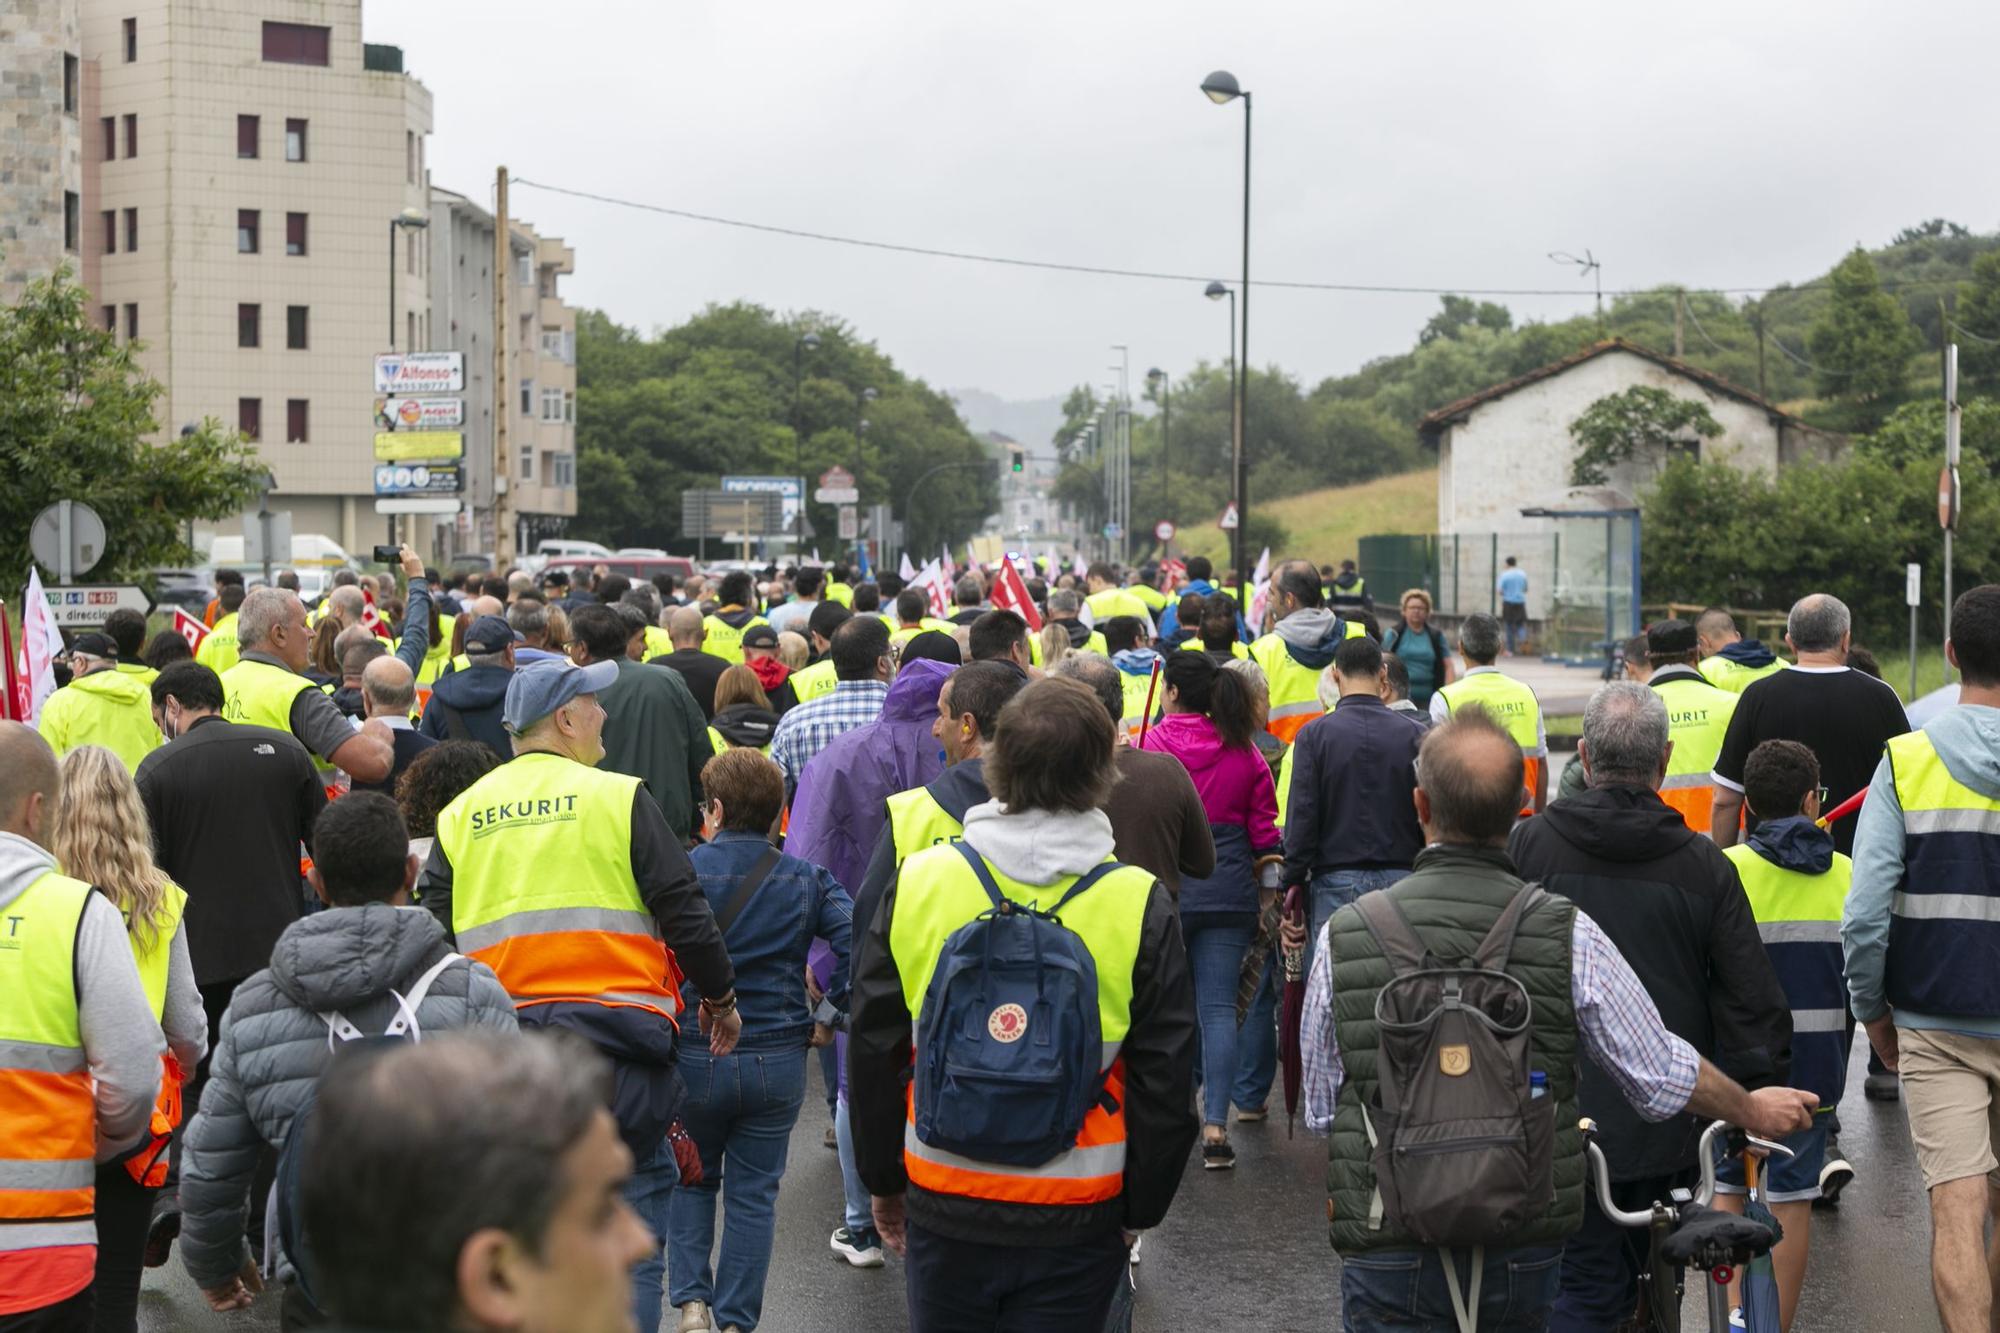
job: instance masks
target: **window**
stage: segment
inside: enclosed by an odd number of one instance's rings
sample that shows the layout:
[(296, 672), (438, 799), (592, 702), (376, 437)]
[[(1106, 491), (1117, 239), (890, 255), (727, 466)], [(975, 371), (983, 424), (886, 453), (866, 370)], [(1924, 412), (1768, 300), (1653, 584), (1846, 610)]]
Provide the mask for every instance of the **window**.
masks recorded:
[(136, 340), (139, 335), (139, 322), (138, 307), (136, 303), (126, 303), (124, 307), (127, 340)]
[(108, 304), (101, 307), (101, 321), (106, 332), (115, 336), (117, 329), (117, 308), (115, 304)]
[(75, 115), (78, 109), (79, 60), (76, 55), (65, 53), (63, 59), (63, 109), (66, 114)]
[(308, 329), (309, 307), (296, 305), (287, 307), (287, 349), (292, 350), (304, 350), (308, 348)]
[(573, 454), (559, 453), (552, 456), (551, 482), (558, 488), (573, 489), (575, 485), (575, 458)]
[(137, 57), (137, 18), (126, 18), (123, 22), (123, 39), (124, 59), (126, 63), (135, 62)]
[(520, 453), (520, 473), (522, 481), (531, 482), (535, 480), (535, 452), (531, 446), (522, 446)]
[(103, 148), (103, 159), (108, 162), (117, 158), (117, 126), (116, 117), (101, 117), (101, 125)]
[(406, 130), (406, 179), (408, 183), (415, 184), (417, 177), (416, 135), (414, 131)]
[(407, 330), (405, 347), (409, 350), (421, 350), (418, 340), (418, 326), (417, 317), (414, 312), (406, 312)]
[(237, 332), (239, 348), (256, 348), (260, 346), (261, 309), (259, 305), (250, 303), (239, 303), (237, 310)]
[(417, 274), (417, 256), (416, 235), (414, 230), (404, 229), (406, 272), (413, 276)]
[(289, 256), (304, 256), (307, 252), (307, 214), (300, 212), (287, 212), (286, 217), (286, 246), (285, 253)]
[(64, 191), (64, 246), (69, 253), (75, 253), (80, 249), (81, 201), (77, 192)]
[(534, 406), (534, 382), (531, 378), (522, 382), (521, 391), (521, 406), (520, 411), (523, 416), (533, 416)]
[(427, 175), (425, 159), (426, 155), (426, 144), (427, 136), (419, 136), (417, 142), (417, 184), (425, 180)]
[(104, 210), (101, 216), (103, 228), (103, 246), (105, 254), (115, 254), (117, 249), (117, 216), (115, 210)]
[(138, 118), (136, 114), (127, 114), (123, 117), (124, 127), (125, 149), (125, 157), (129, 159), (136, 156), (137, 148), (137, 132)]
[(269, 62), (319, 66), (328, 66), (330, 62), (330, 28), (323, 26), (265, 21), (262, 26), (262, 58)]
[(540, 419), (545, 422), (560, 422), (563, 418), (563, 391), (559, 388), (544, 388), (541, 393), (541, 404)]
[(239, 210), (237, 221), (237, 249), (239, 253), (254, 254), (259, 252), (259, 214), (257, 210)]
[(307, 160), (307, 120), (288, 118), (285, 123), (285, 160), (289, 162), (303, 162)]
[(575, 392), (566, 390), (564, 397), (564, 414), (563, 419), (565, 423), (571, 424), (575, 423)]
[(286, 434), (287, 442), (296, 444), (308, 442), (308, 400), (298, 399), (287, 399), (287, 421)]
[(128, 253), (135, 251), (138, 247), (138, 210), (134, 207), (129, 207), (124, 210), (125, 236), (125, 248)]
[(239, 431), (250, 441), (258, 441), (261, 436), (261, 400), (257, 398), (238, 398), (238, 421)]
[(237, 158), (242, 159), (256, 159), (259, 155), (259, 136), (260, 116), (239, 114), (237, 118)]

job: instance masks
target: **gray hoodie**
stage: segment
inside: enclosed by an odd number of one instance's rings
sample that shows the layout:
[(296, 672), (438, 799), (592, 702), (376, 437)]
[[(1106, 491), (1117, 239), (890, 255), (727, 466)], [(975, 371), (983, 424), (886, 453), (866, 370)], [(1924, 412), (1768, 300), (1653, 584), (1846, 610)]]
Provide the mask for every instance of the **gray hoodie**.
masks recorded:
[[(1857, 820), (1851, 885), (1841, 930), (1848, 983), (1854, 1016), (1869, 1022), (1888, 1012), (1885, 975), (1892, 900), (1903, 875), (1904, 821), (1890, 762), (1886, 756), (1878, 766)], [(1990, 798), (2000, 800), (2000, 709), (1962, 704), (1938, 715), (1923, 728), (1953, 779)], [(1894, 1015), (1897, 1026), (1953, 1031), (2000, 1039), (2000, 1013), (1987, 1017), (1937, 1016), (1898, 1009)]]
[[(382, 1034), (399, 1010), (390, 990), (407, 995), (425, 971), (451, 951), (438, 920), (425, 910), (378, 903), (311, 914), (287, 928), (274, 949), (271, 966), (241, 982), (229, 1003), (199, 1109), (187, 1126), (180, 1179), (182, 1258), (191, 1277), (206, 1289), (237, 1273), (244, 1260), (243, 1234), (253, 1174), (263, 1147), (281, 1147), (295, 1117), (311, 1098), (320, 1073), (332, 1053), (332, 1038), (321, 1014), (339, 1011), (365, 1035)], [(492, 972), (481, 963), (454, 963), (439, 974), (416, 1010), (420, 1035), (465, 1028), (517, 1029), (513, 1003)]]
[[(89, 895), (78, 926), (74, 960), (79, 1032), (95, 1091), (97, 1161), (107, 1162), (133, 1146), (149, 1124), (151, 1110), (158, 1091), (165, 1042), (145, 995), (120, 912), (102, 893)], [(0, 831), (0, 915), (46, 872), (60, 871), (52, 854), (27, 838)], [(11, 1249), (95, 1243), (95, 1224), (84, 1222), (22, 1223), (8, 1230)]]
[(1048, 885), (1063, 877), (1085, 874), (1112, 855), (1115, 846), (1110, 820), (1101, 810), (1082, 812), (1027, 811), (1009, 815), (997, 799), (967, 809), (963, 839), (1005, 876), (1027, 884)]

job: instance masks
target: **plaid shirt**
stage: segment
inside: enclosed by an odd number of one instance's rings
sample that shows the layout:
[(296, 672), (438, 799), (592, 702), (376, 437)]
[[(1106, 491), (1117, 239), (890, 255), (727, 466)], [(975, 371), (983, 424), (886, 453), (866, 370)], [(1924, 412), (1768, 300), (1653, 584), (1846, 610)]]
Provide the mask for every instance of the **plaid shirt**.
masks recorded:
[[(1590, 917), (1575, 911), (1572, 939), (1572, 1000), (1584, 1052), (1610, 1076), (1624, 1098), (1646, 1119), (1661, 1122), (1684, 1110), (1695, 1089), (1700, 1060), (1690, 1044), (1666, 1029), (1651, 998), (1618, 950)], [(1329, 931), (1324, 928), (1315, 950), (1304, 997), (1301, 1024), (1302, 1081), (1307, 1128), (1320, 1136), (1329, 1133), (1344, 1072), (1331, 1011), (1332, 965)]]
[(772, 739), (770, 755), (782, 768), (788, 791), (795, 787), (805, 765), (835, 738), (878, 719), (889, 689), (886, 682), (871, 680), (838, 682), (833, 692), (789, 709), (779, 720)]

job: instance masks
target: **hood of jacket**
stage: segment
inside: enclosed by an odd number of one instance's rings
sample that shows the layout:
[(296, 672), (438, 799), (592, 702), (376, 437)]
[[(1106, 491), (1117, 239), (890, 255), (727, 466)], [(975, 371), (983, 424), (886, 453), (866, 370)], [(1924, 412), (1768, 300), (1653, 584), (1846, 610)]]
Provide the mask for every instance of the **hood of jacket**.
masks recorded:
[(1959, 705), (1942, 713), (1924, 727), (1946, 768), (1957, 781), (1991, 798), (2000, 799), (2000, 709), (1975, 705)]
[(1059, 619), (1054, 622), (1061, 626), (1069, 636), (1071, 650), (1082, 649), (1088, 642), (1093, 631), (1079, 619)]
[(928, 724), (936, 718), (940, 694), (954, 667), (932, 659), (913, 659), (901, 669), (888, 688), (879, 717), (882, 721), (907, 723), (920, 721)]
[(1100, 809), (1086, 812), (1033, 810), (1016, 815), (1006, 813), (1001, 803), (994, 799), (967, 810), (963, 840), (1007, 877), (1027, 884), (1046, 885), (1064, 877), (1084, 874), (1113, 853), (1115, 842), (1108, 817)]
[(1178, 713), (1165, 716), (1154, 723), (1149, 730), (1144, 748), (1173, 754), (1193, 774), (1210, 770), (1221, 761), (1227, 749), (1209, 717), (1198, 713)]
[(1152, 648), (1122, 650), (1113, 655), (1112, 661), (1122, 673), (1129, 676), (1151, 676), (1156, 663), (1161, 662), (1160, 654)]
[(272, 953), (271, 972), (274, 983), (290, 1001), (315, 1012), (362, 1004), (392, 989), (408, 990), (445, 947), (443, 927), (432, 913), (419, 908), (398, 908), (378, 903), (359, 907), (337, 908), (308, 915), (285, 929)]
[(1332, 580), (1331, 586), (1344, 591), (1350, 590), (1362, 581), (1358, 572), (1342, 572)]
[(780, 660), (772, 656), (746, 658), (745, 664), (758, 679), (760, 686), (768, 693), (776, 690), (786, 681), (791, 673), (790, 669)]
[(1654, 861), (1698, 837), (1679, 813), (1664, 803), (1653, 789), (1621, 785), (1595, 788), (1550, 804), (1542, 816), (1559, 837), (1601, 859), (1616, 862)]
[(1197, 594), (1204, 596), (1213, 595), (1217, 590), (1216, 586), (1210, 580), (1195, 579), (1189, 581), (1178, 590), (1178, 595)]
[(1770, 666), (1777, 661), (1776, 655), (1757, 639), (1740, 639), (1721, 649), (1717, 656), (1747, 668), (1756, 669)]
[(1835, 849), (1832, 835), (1802, 815), (1761, 822), (1748, 839), (1750, 847), (1764, 859), (1785, 869), (1816, 876), (1824, 873), (1831, 867)]
[(743, 630), (759, 617), (755, 609), (736, 606), (715, 610), (714, 615), (725, 624), (739, 631)]
[(10, 833), (0, 833), (0, 908), (10, 903), (46, 872), (59, 869), (53, 854), (24, 837)]
[(1182, 645), (1196, 639), (1197, 630), (1180, 623), (1172, 633), (1163, 636), (1159, 641), (1162, 651), (1172, 651), (1180, 649)]
[(502, 703), (513, 672), (505, 667), (481, 664), (453, 671), (438, 678), (433, 687), (433, 697), (461, 712), (465, 712), (497, 707)]
[(103, 669), (86, 676), (74, 677), (65, 688), (75, 690), (118, 705), (127, 705), (143, 701), (150, 710), (151, 696), (147, 685), (136, 676), (116, 669)]
[(730, 706), (716, 713), (710, 725), (733, 746), (760, 749), (770, 744), (778, 722), (778, 715), (770, 710), (745, 703)]
[(987, 803), (992, 799), (983, 777), (983, 758), (971, 757), (951, 766), (926, 785), (934, 800), (963, 824), (967, 813), (974, 807)]
[(1275, 630), (1295, 663), (1319, 672), (1332, 663), (1336, 651), (1345, 636), (1345, 622), (1332, 611), (1322, 608), (1313, 608), (1296, 611), (1279, 622)]

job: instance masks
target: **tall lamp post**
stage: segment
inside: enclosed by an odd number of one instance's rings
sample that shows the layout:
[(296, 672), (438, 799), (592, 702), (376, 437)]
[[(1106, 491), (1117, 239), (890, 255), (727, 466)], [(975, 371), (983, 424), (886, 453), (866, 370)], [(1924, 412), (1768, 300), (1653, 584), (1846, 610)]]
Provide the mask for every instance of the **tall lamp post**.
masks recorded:
[(879, 391), (872, 386), (864, 388), (857, 396), (856, 408), (854, 472), (857, 492), (856, 511), (857, 522), (855, 544), (856, 551), (860, 551), (862, 540), (859, 535), (859, 504), (858, 495), (863, 463), (863, 437), (870, 424), (865, 415), (868, 404), (879, 397)]
[(1166, 372), (1156, 367), (1149, 370), (1146, 377), (1149, 384), (1155, 388), (1161, 405), (1162, 423), (1162, 442), (1160, 472), (1161, 482), (1161, 505), (1159, 517), (1164, 520), (1169, 518), (1170, 488), (1170, 379)]
[(389, 334), (388, 347), (392, 352), (396, 346), (396, 329), (399, 314), (396, 297), (396, 268), (397, 232), (421, 230), (429, 227), (429, 216), (421, 210), (412, 207), (405, 209), (389, 221)]
[(1247, 497), (1247, 430), (1248, 330), (1251, 180), (1251, 93), (1241, 87), (1233, 74), (1219, 70), (1210, 74), (1201, 84), (1201, 90), (1213, 102), (1219, 105), (1241, 98), (1245, 108), (1243, 182), (1244, 191), (1241, 290), (1241, 320), (1236, 349), (1237, 355), (1235, 438), (1233, 444), (1233, 488), (1239, 523), (1231, 535), (1232, 562), (1236, 568), (1239, 601), (1247, 608), (1249, 572), (1246, 561)]
[(802, 457), (803, 430), (802, 425), (802, 359), (805, 352), (818, 350), (821, 341), (816, 333), (808, 332), (798, 338), (795, 344), (794, 367), (794, 401), (792, 417), (795, 447), (795, 473), (800, 481), (801, 491), (796, 514), (794, 568), (803, 567), (807, 497)]

